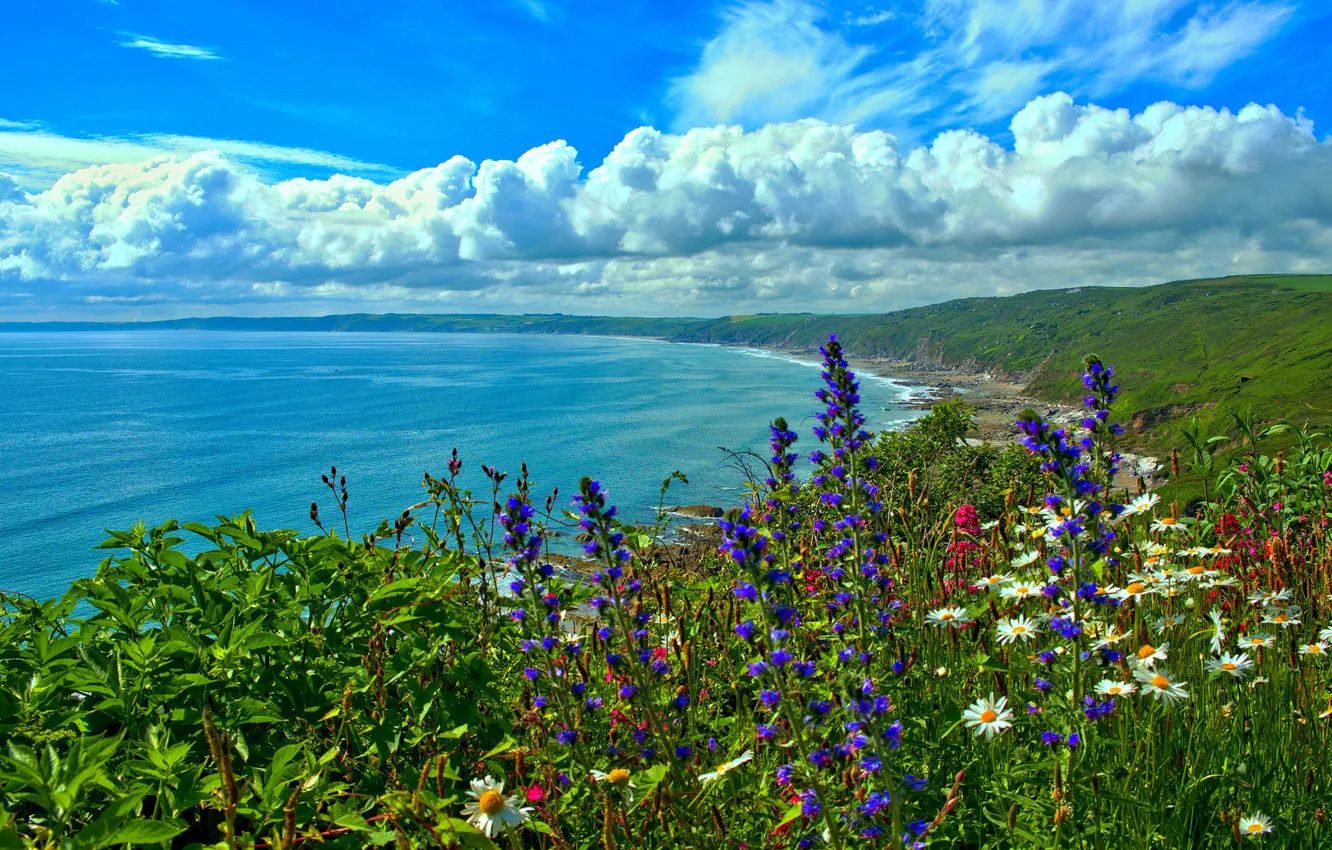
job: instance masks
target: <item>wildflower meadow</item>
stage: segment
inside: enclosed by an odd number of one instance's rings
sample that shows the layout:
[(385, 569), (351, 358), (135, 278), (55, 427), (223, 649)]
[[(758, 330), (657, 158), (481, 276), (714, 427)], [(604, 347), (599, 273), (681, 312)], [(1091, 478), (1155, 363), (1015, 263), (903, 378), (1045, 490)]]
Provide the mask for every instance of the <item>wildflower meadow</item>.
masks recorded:
[[(1095, 848), (1329, 847), (1332, 595), (1332, 446), (1324, 435), (1250, 417), (1200, 451), (1219, 452), (1207, 499), (1180, 505), (1177, 489), (1118, 488), (1115, 369), (1087, 357), (1083, 421), (1067, 430), (1026, 411), (1016, 423), (1020, 446), (966, 448), (964, 414), (948, 406), (902, 434), (870, 434), (842, 347), (831, 337), (808, 433), (776, 419), (768, 452), (751, 458), (746, 496), (721, 519), (717, 553), (688, 569), (669, 568), (658, 556), (673, 534), (664, 512), (653, 527), (623, 524), (608, 488), (584, 478), (572, 496), (538, 490), (526, 472), (482, 467), (475, 485), (455, 451), (441, 477), (425, 476), (423, 501), (353, 540), (347, 481), (332, 470), (324, 512), (311, 505), (318, 534), (259, 530), (247, 515), (113, 533), (101, 569), (57, 601), (0, 595), (0, 848), (395, 846), (543, 848)], [(570, 569), (549, 547), (574, 536), (586, 560)]]

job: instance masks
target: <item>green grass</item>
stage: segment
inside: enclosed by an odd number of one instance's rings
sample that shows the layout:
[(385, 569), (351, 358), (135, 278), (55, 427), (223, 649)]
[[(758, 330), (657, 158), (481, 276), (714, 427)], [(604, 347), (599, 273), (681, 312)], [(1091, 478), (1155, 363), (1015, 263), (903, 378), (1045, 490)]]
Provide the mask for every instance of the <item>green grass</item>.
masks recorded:
[(1002, 298), (970, 298), (880, 315), (790, 316), (782, 323), (730, 319), (687, 327), (670, 338), (812, 348), (834, 331), (855, 354), (996, 371), (1023, 380), (1034, 395), (1054, 402), (1079, 399), (1082, 357), (1091, 351), (1118, 367), (1126, 388), (1120, 408), (1138, 443), (1159, 443), (1170, 425), (1195, 414), (1219, 430), (1230, 425), (1230, 414), (1251, 407), (1273, 418), (1322, 424), (1332, 418), (1332, 386), (1325, 377), (1332, 372), (1332, 275), (1313, 276), (1254, 276), (1187, 281), (1142, 288), (1088, 288), (1040, 291)]

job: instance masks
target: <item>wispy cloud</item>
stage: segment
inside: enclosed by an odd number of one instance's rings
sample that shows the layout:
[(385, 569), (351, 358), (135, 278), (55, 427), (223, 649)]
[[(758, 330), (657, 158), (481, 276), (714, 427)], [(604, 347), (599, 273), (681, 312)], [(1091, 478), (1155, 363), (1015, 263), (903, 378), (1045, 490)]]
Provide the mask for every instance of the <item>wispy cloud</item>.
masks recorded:
[(79, 137), (63, 135), (41, 125), (0, 119), (0, 171), (11, 173), (29, 188), (45, 187), (66, 173), (94, 165), (140, 162), (165, 155), (183, 155), (212, 150), (265, 171), (286, 171), (295, 166), (367, 176), (397, 176), (401, 169), (310, 148), (280, 146), (250, 141), (167, 134), (141, 134), (107, 137)]
[(705, 45), (693, 71), (673, 81), (670, 98), (677, 111), (676, 128), (734, 121), (748, 125), (810, 117), (924, 131), (964, 123), (987, 123), (1011, 114), (1034, 96), (1057, 88), (1101, 98), (1147, 79), (1193, 90), (1208, 85), (1217, 74), (1271, 39), (1294, 14), (1293, 0), (1234, 0), (1221, 6), (1195, 0), (1141, 0), (1107, 3), (1102, 0), (926, 0), (911, 14), (869, 8), (836, 19), (811, 0), (747, 0), (725, 9), (718, 34)]
[(144, 50), (160, 58), (182, 59), (189, 60), (218, 60), (222, 58), (213, 49), (191, 45), (165, 42), (149, 36), (126, 34), (123, 40), (118, 42), (119, 46)]
[(542, 23), (546, 23), (550, 21), (555, 8), (549, 0), (518, 0), (518, 5), (527, 12), (534, 18)]

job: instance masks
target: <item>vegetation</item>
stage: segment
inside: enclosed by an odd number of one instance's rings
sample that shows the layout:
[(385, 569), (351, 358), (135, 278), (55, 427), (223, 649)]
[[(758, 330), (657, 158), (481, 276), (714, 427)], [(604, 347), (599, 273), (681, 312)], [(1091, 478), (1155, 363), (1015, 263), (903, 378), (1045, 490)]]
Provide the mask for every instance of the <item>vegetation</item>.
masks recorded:
[[(945, 405), (907, 435), (874, 438), (863, 430), (856, 384), (837, 342), (829, 342), (809, 477), (796, 475), (797, 435), (780, 419), (748, 497), (723, 521), (721, 552), (702, 577), (665, 574), (650, 561), (662, 528), (625, 529), (601, 486), (584, 478), (570, 509), (534, 495), (532, 481), (485, 467), (482, 491), (467, 491), (456, 452), (443, 478), (425, 477), (425, 499), (355, 542), (345, 518), (346, 481), (326, 476), (338, 521), (310, 510), (323, 535), (260, 531), (247, 516), (113, 533), (100, 571), (55, 602), (0, 596), (0, 848), (388, 846), (570, 848), (1220, 848), (1251, 840), (1274, 847), (1317, 848), (1331, 845), (1329, 747), (1332, 446), (1325, 436), (1295, 429), (1289, 454), (1265, 455), (1273, 427), (1242, 418), (1235, 448), (1212, 454), (1210, 501), (1187, 519), (1149, 494), (1114, 492), (1117, 375), (1094, 357), (1086, 361), (1087, 420), (1077, 433), (1063, 433), (1029, 412), (1020, 419), (1025, 450), (964, 447), (965, 412)], [(597, 572), (568, 580), (549, 566), (549, 536), (565, 527), (577, 533)]]

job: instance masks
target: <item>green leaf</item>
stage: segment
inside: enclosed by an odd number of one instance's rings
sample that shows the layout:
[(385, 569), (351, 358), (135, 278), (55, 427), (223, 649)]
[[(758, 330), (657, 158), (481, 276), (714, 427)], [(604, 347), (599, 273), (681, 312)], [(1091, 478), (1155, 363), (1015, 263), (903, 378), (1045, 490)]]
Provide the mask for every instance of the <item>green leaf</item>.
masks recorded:
[(637, 787), (636, 792), (638, 798), (634, 805), (635, 809), (643, 805), (653, 794), (662, 780), (669, 773), (666, 765), (657, 765), (638, 774), (636, 783)]
[(186, 830), (186, 826), (167, 822), (135, 818), (127, 821), (111, 833), (102, 846), (126, 844), (159, 844), (170, 840)]
[(781, 820), (773, 827), (772, 832), (774, 833), (782, 827), (791, 822), (801, 815), (802, 807), (802, 803), (796, 803), (789, 808)]
[(447, 818), (440, 826), (449, 833), (450, 837), (456, 839), (458, 843), (465, 847), (484, 848), (484, 850), (499, 850), (496, 845), (480, 831), (466, 821), (456, 818)]
[(511, 736), (506, 735), (498, 745), (481, 757), (480, 761), (484, 761), (507, 751), (515, 746), (517, 742)]

